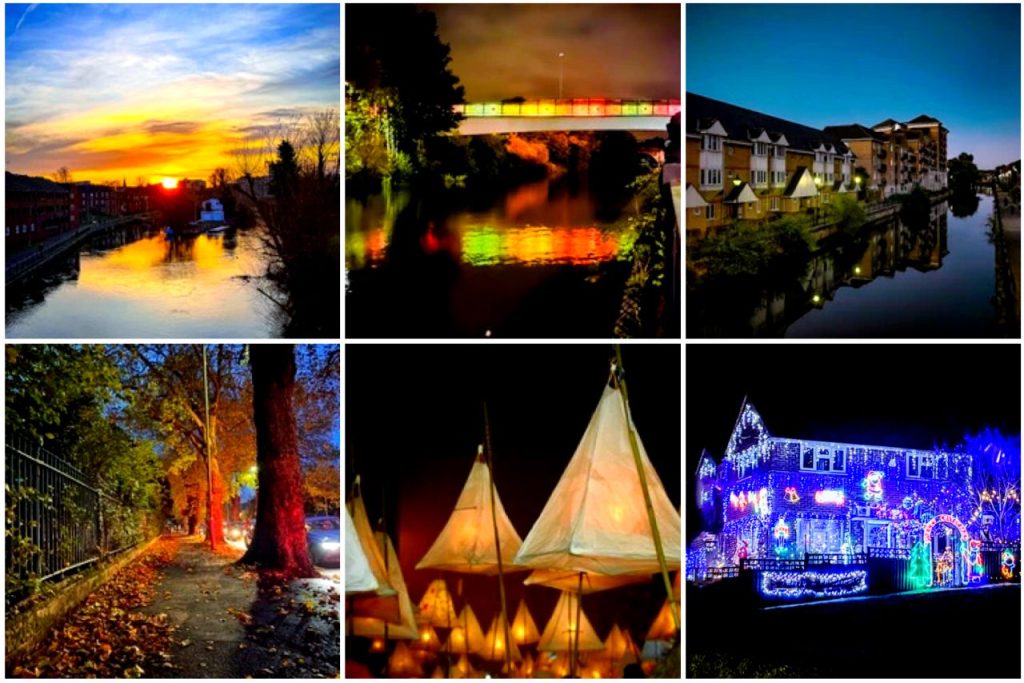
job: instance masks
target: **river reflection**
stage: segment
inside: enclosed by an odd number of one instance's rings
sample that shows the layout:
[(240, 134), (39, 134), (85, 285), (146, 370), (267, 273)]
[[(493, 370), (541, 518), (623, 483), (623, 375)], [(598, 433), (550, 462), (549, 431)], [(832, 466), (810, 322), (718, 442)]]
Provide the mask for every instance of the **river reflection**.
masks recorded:
[(929, 225), (915, 231), (894, 219), (856, 240), (826, 239), (807, 265), (803, 278), (761, 293), (733, 292), (730, 297), (691, 292), (690, 333), (695, 336), (882, 337), (977, 337), (998, 335), (992, 298), (995, 291), (995, 260), (986, 222), (992, 211), (991, 197), (981, 197), (974, 214), (957, 217), (944, 201), (933, 206)]
[(525, 185), (467, 206), (444, 205), (436, 198), (417, 196), (407, 191), (385, 193), (362, 200), (348, 199), (346, 210), (346, 262), (349, 281), (347, 327), (349, 336), (416, 336), (423, 334), (474, 336), (492, 333), (507, 336), (551, 336), (558, 325), (578, 325), (576, 337), (609, 335), (619, 301), (610, 299), (611, 288), (601, 281), (607, 274), (598, 267), (618, 263), (625, 266), (636, 234), (619, 220), (623, 207), (601, 201), (584, 186), (547, 180)]
[(7, 293), (7, 337), (75, 338), (80, 337), (111, 338), (125, 337), (168, 338), (213, 337), (228, 338), (277, 336), (279, 327), (271, 304), (248, 278), (258, 278), (266, 271), (257, 231), (244, 231), (170, 239), (162, 233), (126, 231), (93, 240), (90, 244), (60, 260), (24, 286)]

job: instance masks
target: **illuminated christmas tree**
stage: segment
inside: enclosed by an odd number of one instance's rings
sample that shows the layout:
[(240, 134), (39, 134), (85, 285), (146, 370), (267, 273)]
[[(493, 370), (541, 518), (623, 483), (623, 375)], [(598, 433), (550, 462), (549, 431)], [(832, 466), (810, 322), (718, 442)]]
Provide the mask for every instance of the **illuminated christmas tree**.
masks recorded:
[(931, 565), (929, 549), (927, 544), (923, 541), (919, 541), (913, 547), (911, 551), (909, 577), (910, 582), (914, 590), (920, 590), (928, 587), (931, 583)]

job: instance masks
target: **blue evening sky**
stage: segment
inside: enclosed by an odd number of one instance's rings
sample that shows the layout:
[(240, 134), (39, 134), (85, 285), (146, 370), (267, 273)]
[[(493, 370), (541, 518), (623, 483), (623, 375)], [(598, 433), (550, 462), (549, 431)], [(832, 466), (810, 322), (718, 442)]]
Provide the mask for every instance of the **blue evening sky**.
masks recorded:
[(973, 154), (981, 169), (1021, 159), (1020, 112), (1020, 4), (822, 5), (691, 4), (686, 6), (686, 90), (815, 127), (856, 122), (871, 126), (889, 117), (905, 121), (924, 113), (939, 119), (949, 130), (949, 157), (965, 151)]

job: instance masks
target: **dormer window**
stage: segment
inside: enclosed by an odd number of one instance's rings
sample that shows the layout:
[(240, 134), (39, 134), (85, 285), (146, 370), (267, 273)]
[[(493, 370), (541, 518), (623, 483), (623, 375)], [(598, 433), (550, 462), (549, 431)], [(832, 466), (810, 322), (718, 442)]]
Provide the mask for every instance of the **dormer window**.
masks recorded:
[(708, 151), (721, 151), (721, 137), (714, 135), (708, 135), (706, 134), (701, 136), (701, 150)]

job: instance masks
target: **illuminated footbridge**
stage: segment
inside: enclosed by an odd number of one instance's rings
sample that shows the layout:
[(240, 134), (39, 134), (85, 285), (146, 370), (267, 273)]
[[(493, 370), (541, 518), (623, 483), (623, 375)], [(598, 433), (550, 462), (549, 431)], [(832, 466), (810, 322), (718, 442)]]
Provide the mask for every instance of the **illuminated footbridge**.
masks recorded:
[(455, 105), (454, 111), (464, 116), (459, 125), (459, 133), (466, 136), (492, 134), (584, 130), (592, 131), (615, 130), (664, 132), (671, 117), (681, 111), (680, 100), (609, 99), (604, 98), (576, 98), (572, 99), (541, 99), (516, 102), (477, 102)]

